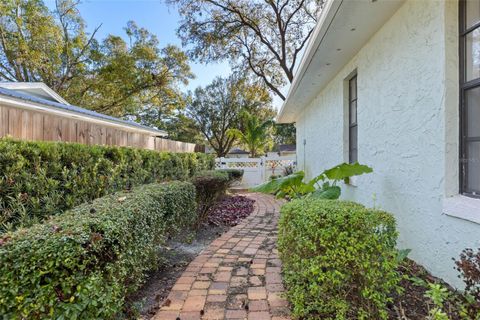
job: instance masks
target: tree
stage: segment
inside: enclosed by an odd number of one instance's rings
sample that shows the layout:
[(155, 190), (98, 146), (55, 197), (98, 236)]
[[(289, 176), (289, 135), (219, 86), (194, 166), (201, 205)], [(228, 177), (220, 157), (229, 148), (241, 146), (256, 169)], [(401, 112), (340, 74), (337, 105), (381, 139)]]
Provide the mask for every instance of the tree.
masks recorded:
[(280, 89), (287, 84), (292, 82), (295, 68), (315, 25), (324, 0), (269, 0), (263, 1), (241, 0), (167, 0), (172, 4), (178, 6), (182, 20), (178, 32), (185, 46), (192, 46), (188, 52), (191, 57), (204, 62), (227, 60), (237, 69), (242, 70), (247, 68), (271, 90), (285, 101), (285, 96)]
[(7, 0), (0, 3), (0, 50), (0, 76), (3, 80), (12, 81), (42, 81), (55, 90), (59, 90), (68, 81), (77, 75), (87, 72), (86, 62), (91, 58), (91, 47), (95, 42), (94, 38), (97, 28), (89, 38), (85, 32), (85, 26), (76, 8), (76, 3), (70, 0), (57, 1), (55, 14), (50, 13), (42, 0)]
[(277, 145), (280, 144), (295, 144), (296, 142), (296, 129), (294, 124), (287, 124), (277, 123), (274, 127), (274, 141)]
[(172, 109), (172, 101), (182, 98), (178, 89), (178, 84), (185, 83), (193, 76), (188, 65), (188, 57), (178, 48), (169, 45), (160, 50), (158, 39), (145, 29), (139, 27), (133, 22), (129, 22), (125, 30), (129, 43), (119, 36), (109, 35), (102, 41), (96, 40), (97, 27), (89, 36), (85, 30), (86, 26), (78, 10), (78, 0), (56, 0), (56, 10), (50, 12), (42, 0), (5, 0), (0, 2), (0, 80), (8, 81), (43, 82), (56, 91), (72, 104), (116, 116), (130, 115), (147, 107)]
[(204, 88), (199, 87), (190, 95), (186, 110), (186, 115), (194, 120), (195, 124), (215, 151), (219, 157), (225, 156), (233, 146), (235, 139), (236, 138), (227, 134), (228, 129), (242, 129), (242, 122), (240, 115), (242, 111), (247, 110), (253, 114), (260, 115), (267, 114), (273, 112), (271, 108), (271, 99), (265, 87), (257, 84), (250, 84), (246, 79), (233, 74), (228, 78), (217, 77), (213, 82)]
[(134, 118), (135, 121), (147, 126), (154, 127), (167, 131), (169, 138), (174, 140), (204, 145), (206, 144), (205, 138), (196, 125), (194, 120), (185, 114), (183, 101), (173, 110), (165, 110), (165, 108), (155, 108), (157, 107), (147, 108), (142, 112), (137, 113)]
[(241, 144), (245, 146), (250, 153), (250, 157), (257, 157), (260, 153), (264, 152), (266, 148), (270, 147), (272, 143), (271, 132), (271, 128), (275, 123), (271, 120), (267, 120), (262, 122), (257, 116), (251, 114), (246, 111), (242, 112), (242, 121), (243, 119), (244, 128), (242, 131), (238, 129), (230, 129), (227, 131), (227, 135), (234, 138), (239, 140)]
[(129, 22), (125, 30), (129, 38), (129, 45), (121, 37), (110, 35), (102, 42), (96, 52), (95, 68), (90, 77), (81, 77), (71, 85), (67, 93), (71, 100), (83, 106), (87, 106), (92, 110), (117, 116), (134, 115), (149, 109), (158, 109), (165, 114), (171, 114), (179, 105), (183, 104), (183, 95), (179, 88), (179, 84), (187, 84), (189, 79), (193, 78), (188, 62), (188, 57), (177, 47), (169, 45), (159, 50), (158, 39), (144, 28), (140, 28), (133, 22)]

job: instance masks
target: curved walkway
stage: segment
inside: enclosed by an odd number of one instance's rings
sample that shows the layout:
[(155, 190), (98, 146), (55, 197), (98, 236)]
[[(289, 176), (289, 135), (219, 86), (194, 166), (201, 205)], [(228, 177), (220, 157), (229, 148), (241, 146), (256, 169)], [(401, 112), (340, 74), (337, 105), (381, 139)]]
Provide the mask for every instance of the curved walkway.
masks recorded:
[(206, 319), (210, 320), (223, 319), (285, 320), (290, 319), (288, 305), (286, 301), (281, 294), (284, 290), (280, 270), (281, 265), (276, 247), (277, 231), (277, 224), (281, 202), (268, 195), (258, 194), (246, 194), (256, 200), (255, 211), (240, 224), (234, 227), (213, 242), (196, 258), (189, 265), (177, 282), (153, 320), (189, 320)]

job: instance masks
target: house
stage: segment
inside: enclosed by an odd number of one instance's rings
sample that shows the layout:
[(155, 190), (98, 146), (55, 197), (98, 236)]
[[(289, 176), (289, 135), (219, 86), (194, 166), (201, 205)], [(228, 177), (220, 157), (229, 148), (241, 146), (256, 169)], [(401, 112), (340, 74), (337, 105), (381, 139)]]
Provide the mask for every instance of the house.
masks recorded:
[(249, 156), (249, 152), (239, 148), (232, 148), (228, 153), (226, 156), (226, 158), (248, 158)]
[(277, 144), (273, 149), (273, 150), (267, 153), (267, 157), (284, 156), (295, 156), (296, 154), (296, 144)]
[(307, 47), (287, 97), (277, 117), (280, 123), (296, 123), (298, 166), (310, 178), (318, 174), (324, 169), (343, 162), (358, 162), (371, 166), (375, 172), (357, 178), (343, 188), (342, 198), (385, 209), (395, 214), (399, 232), (399, 247), (412, 249), (410, 256), (437, 276), (456, 286), (461, 286), (451, 258), (457, 258), (463, 248), (480, 248), (480, 0), (465, 1), (411, 0), (330, 0), (326, 5)]
[(0, 137), (9, 136), (16, 139), (29, 140), (74, 142), (90, 144), (128, 146), (162, 151), (191, 152), (195, 151), (195, 145), (166, 139), (167, 135), (165, 131), (142, 125), (138, 123), (113, 117), (71, 105), (55, 92), (43, 83), (24, 83), (0, 82)]

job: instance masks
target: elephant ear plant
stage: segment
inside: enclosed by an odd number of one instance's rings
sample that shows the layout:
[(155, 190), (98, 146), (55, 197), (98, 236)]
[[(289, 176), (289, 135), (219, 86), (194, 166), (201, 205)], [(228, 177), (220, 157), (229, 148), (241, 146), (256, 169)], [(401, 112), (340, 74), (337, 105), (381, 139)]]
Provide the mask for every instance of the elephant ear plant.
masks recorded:
[(337, 184), (341, 181), (348, 183), (351, 177), (367, 173), (373, 172), (372, 168), (357, 163), (351, 164), (343, 163), (326, 170), (308, 182), (303, 181), (305, 175), (303, 171), (298, 171), (284, 177), (277, 178), (262, 184), (251, 189), (252, 191), (273, 194), (280, 198), (285, 198), (292, 199), (304, 197), (312, 197), (322, 199), (338, 199), (341, 194), (341, 188)]

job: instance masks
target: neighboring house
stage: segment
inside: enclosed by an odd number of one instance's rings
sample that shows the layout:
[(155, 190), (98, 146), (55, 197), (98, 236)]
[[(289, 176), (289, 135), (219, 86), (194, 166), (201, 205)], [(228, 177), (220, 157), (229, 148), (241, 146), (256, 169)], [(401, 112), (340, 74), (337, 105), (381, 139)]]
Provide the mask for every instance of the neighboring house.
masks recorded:
[(162, 151), (191, 152), (195, 151), (195, 144), (191, 144), (164, 139), (168, 135), (165, 131), (152, 128), (130, 121), (120, 119), (71, 105), (43, 83), (12, 83), (0, 82), (0, 138), (6, 136), (24, 140), (76, 142), (86, 144), (113, 145), (135, 147)]
[(274, 147), (273, 150), (267, 153), (267, 157), (282, 156), (295, 156), (296, 154), (296, 144), (279, 144)]
[(356, 201), (392, 212), (396, 217), (399, 233), (399, 248), (412, 248), (411, 257), (434, 274), (457, 286), (461, 285), (451, 257), (457, 258), (463, 248), (480, 246), (480, 1), (394, 0), (328, 0), (299, 67), (287, 98), (278, 115), (278, 122), (296, 123), (298, 165), (310, 179), (326, 168), (344, 162), (358, 162), (371, 166), (375, 172), (357, 178), (344, 188), (342, 198)]
[(232, 148), (228, 153), (226, 156), (226, 158), (248, 158), (249, 156), (249, 152), (239, 148)]

